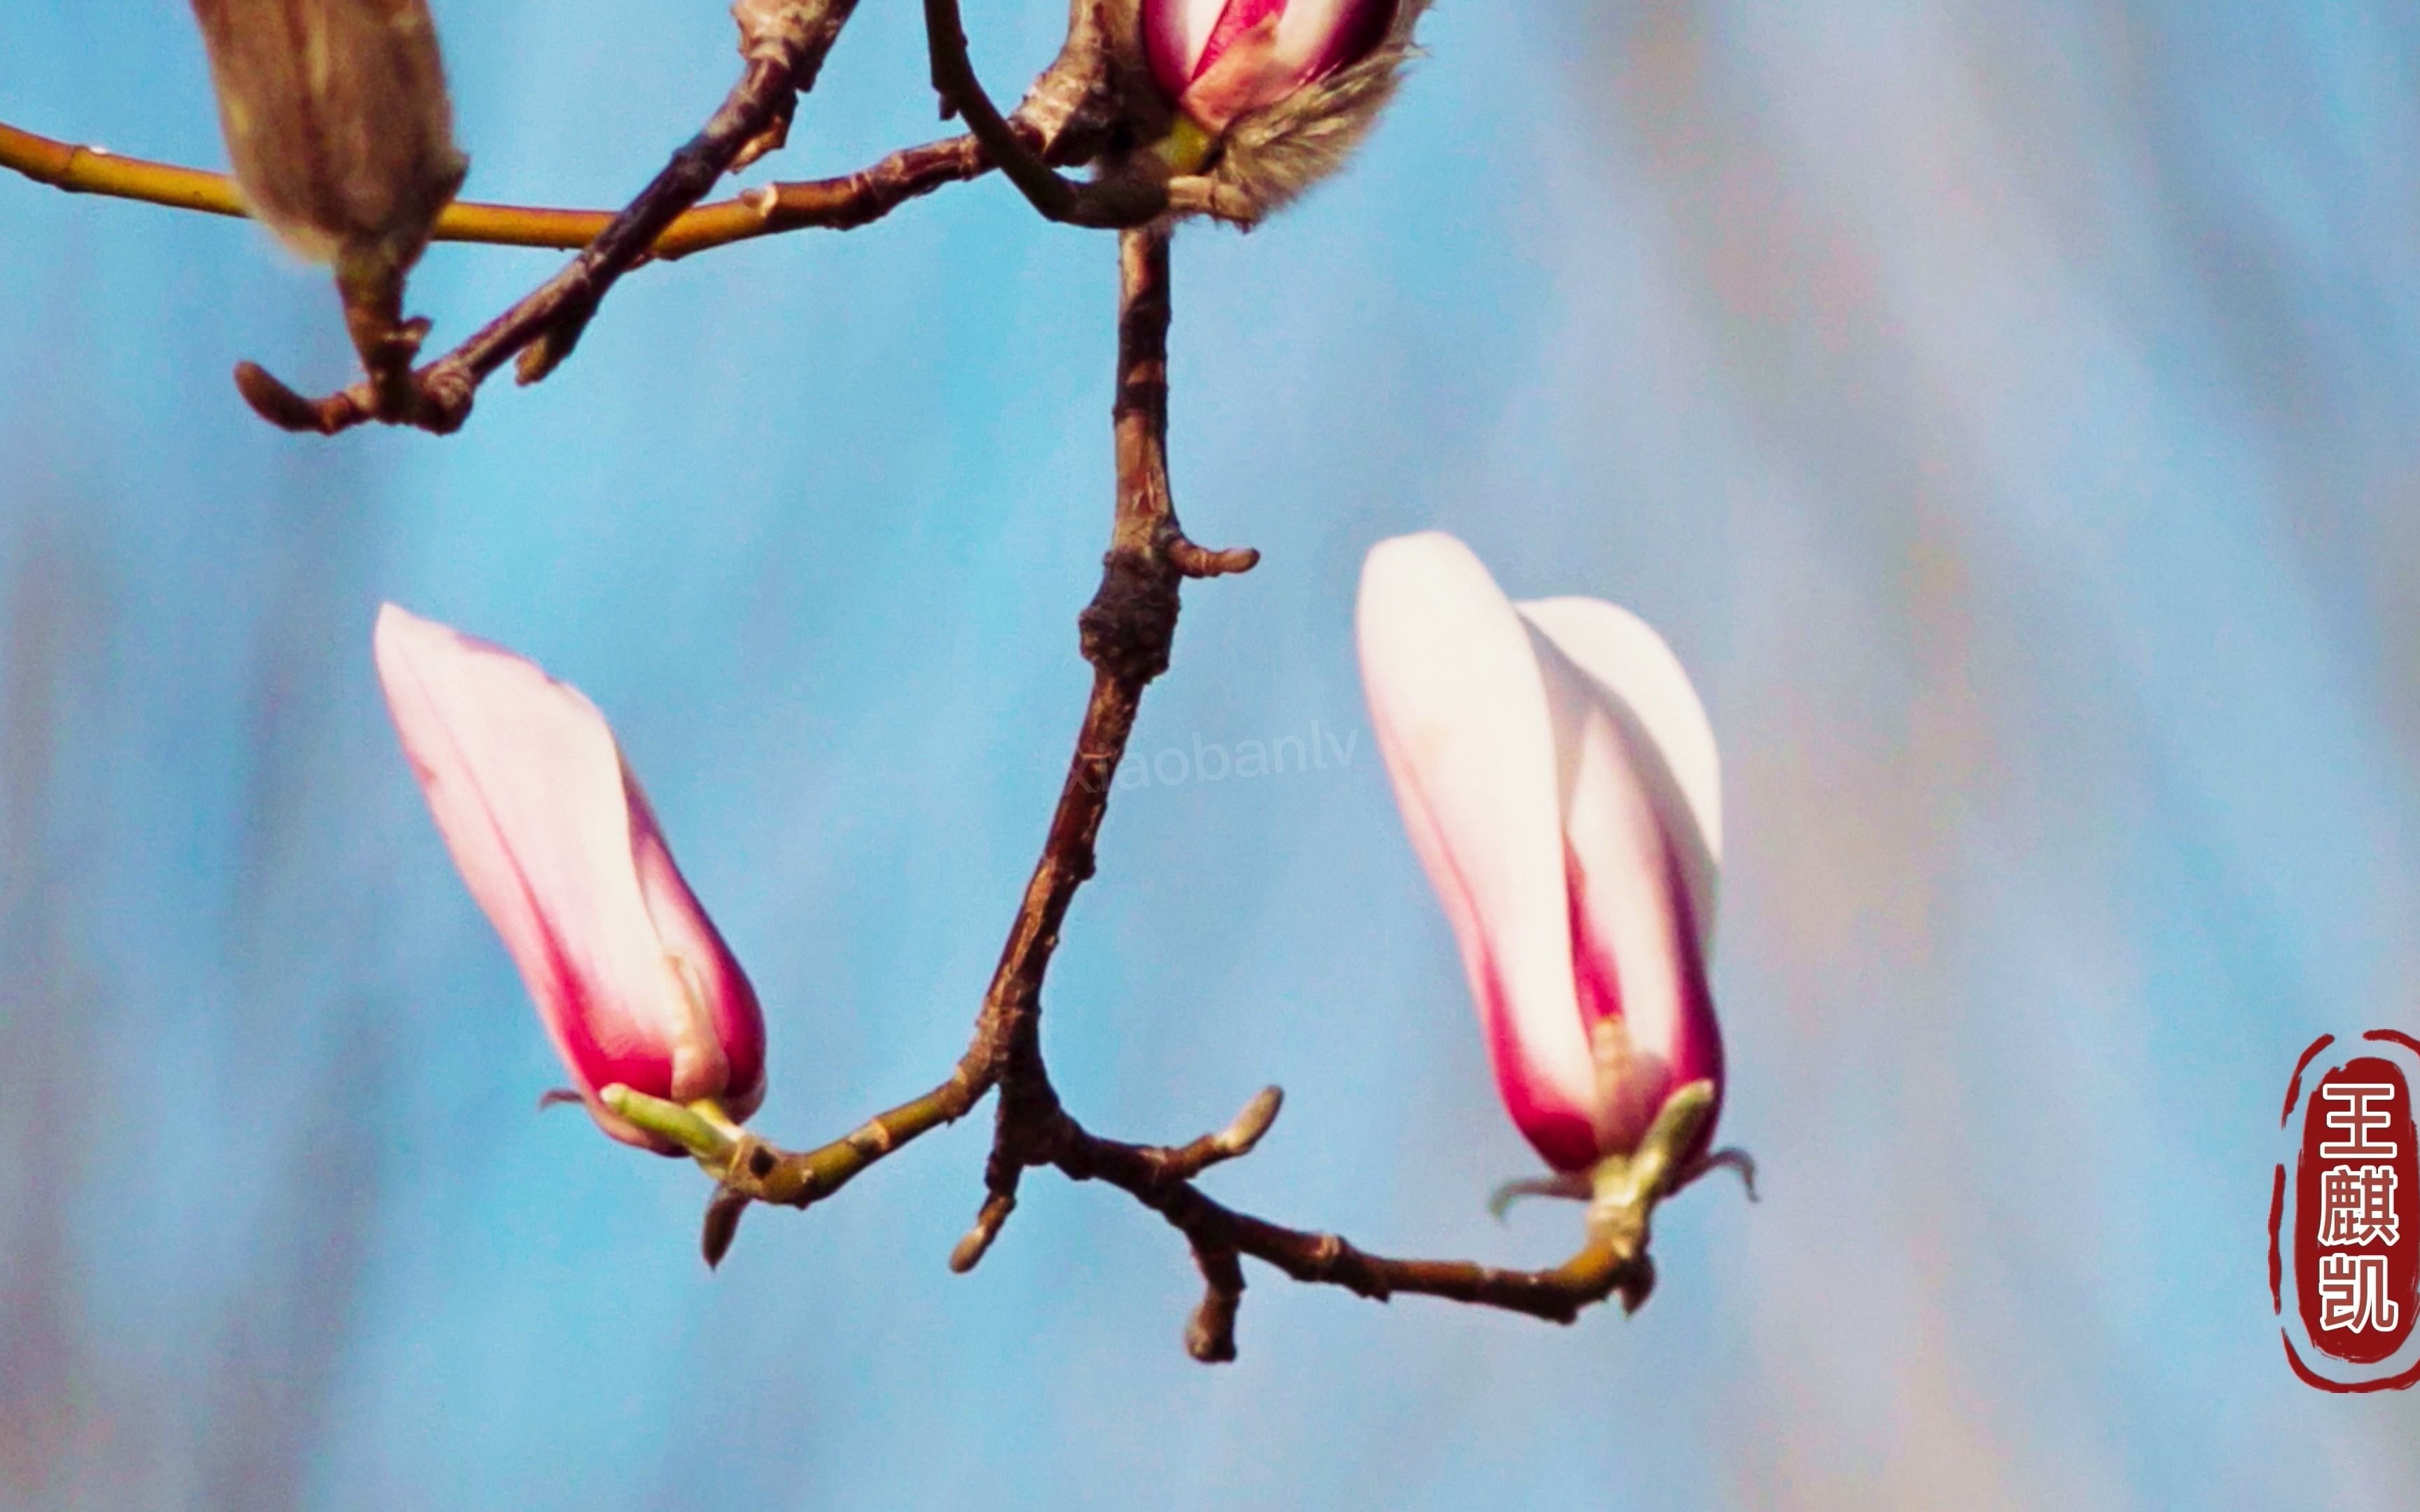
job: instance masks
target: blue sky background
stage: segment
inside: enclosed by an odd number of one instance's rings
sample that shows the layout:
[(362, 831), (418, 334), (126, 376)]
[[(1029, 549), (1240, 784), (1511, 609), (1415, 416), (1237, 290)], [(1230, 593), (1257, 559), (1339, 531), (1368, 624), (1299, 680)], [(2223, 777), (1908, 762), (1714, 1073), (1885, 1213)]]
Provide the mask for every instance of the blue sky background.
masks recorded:
[[(1177, 248), (1173, 467), (1194, 533), (1266, 551), (1255, 574), (1199, 589), (1135, 740), (1142, 756), (1320, 729), (1343, 756), (1326, 770), (1121, 791), (1050, 984), (1047, 1045), (1073, 1107), (1105, 1132), (1187, 1138), (1277, 1080), (1289, 1111), (1218, 1195), (1388, 1250), (1544, 1263), (1571, 1242), (1568, 1211), (1485, 1217), (1483, 1195), (1532, 1159), (1496, 1107), (1449, 934), (1404, 843), (1366, 727), (1349, 639), (1352, 583), (1373, 540), (1436, 525), (1463, 533), (1515, 594), (1610, 596), (1661, 626), (1699, 679), (1725, 748), (1730, 849), (1716, 976), (1735, 1075), (1724, 1132), (1763, 1163), (1762, 1205), (1711, 1183), (1662, 1215), (1653, 1304), (1561, 1330), (1413, 1299), (1385, 1308), (1253, 1271), (1236, 1365), (1197, 1367), (1177, 1345), (1198, 1283), (1174, 1236), (1124, 1196), (1041, 1179), (976, 1275), (942, 1264), (980, 1196), (982, 1120), (939, 1134), (812, 1213), (756, 1212), (720, 1275), (695, 1258), (701, 1180), (530, 1107), (558, 1075), (509, 964), (451, 870), (387, 731), (367, 649), (381, 597), (525, 649), (612, 715), (691, 876), (764, 992), (774, 1036), (767, 1133), (804, 1145), (931, 1083), (960, 1047), (1057, 786), (1086, 685), (1071, 630), (1105, 539), (1113, 261), (1107, 238), (1042, 224), (1000, 183), (953, 190), (863, 231), (770, 239), (633, 276), (552, 381), (489, 388), (462, 435), (278, 436), (242, 410), (225, 373), (249, 357), (314, 390), (349, 371), (331, 294), (245, 224), (0, 186), (0, 1504), (11, 1507), (1703, 1506), (2409, 1506), (2420, 1467), (2411, 1400), (2322, 1398), (2288, 1376), (2266, 1304), (2262, 1242), (2276, 1099), (2314, 1033), (2415, 1024), (2420, 680), (2420, 22), (2394, 4), (1444, 0), (1417, 78), (1355, 170), (1253, 237), (1190, 228)], [(716, 5), (438, 0), (475, 197), (600, 204), (627, 194), (721, 97), (735, 60)], [(180, 5), (21, 0), (0, 11), (0, 119), (151, 157), (222, 162), (197, 39)], [(867, 3), (771, 173), (839, 172), (936, 130), (912, 6)], [(439, 248), (412, 298), (450, 342), (548, 271), (551, 254)], [(970, 6), (981, 65), (1003, 94), (1050, 55), (1063, 8)]]

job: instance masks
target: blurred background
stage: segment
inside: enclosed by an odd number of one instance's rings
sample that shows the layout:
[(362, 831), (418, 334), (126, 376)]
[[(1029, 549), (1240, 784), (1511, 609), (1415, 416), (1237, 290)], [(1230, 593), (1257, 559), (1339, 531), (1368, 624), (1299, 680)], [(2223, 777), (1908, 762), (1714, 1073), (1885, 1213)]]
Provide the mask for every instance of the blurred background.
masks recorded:
[[(1189, 1138), (1277, 1080), (1289, 1110), (1261, 1152), (1210, 1179), (1222, 1198), (1387, 1250), (1541, 1264), (1569, 1248), (1575, 1213), (1541, 1204), (1494, 1225), (1482, 1198), (1534, 1160), (1497, 1109), (1449, 933), (1405, 844), (1363, 716), (1348, 628), (1359, 559), (1383, 535), (1440, 525), (1468, 538), (1515, 595), (1602, 594), (1660, 625), (1696, 675), (1725, 747), (1730, 849), (1716, 975), (1734, 1076), (1723, 1134), (1761, 1158), (1764, 1202), (1713, 1181), (1661, 1214), (1652, 1304), (1562, 1329), (1416, 1299), (1383, 1307), (1252, 1270), (1236, 1365), (1201, 1368), (1178, 1346), (1198, 1283), (1181, 1242), (1124, 1196), (1041, 1178), (977, 1274), (943, 1267), (979, 1196), (985, 1119), (943, 1133), (810, 1214), (757, 1211), (719, 1275), (695, 1254), (704, 1180), (532, 1106), (560, 1077), (509, 962), (451, 869), (385, 725), (367, 634), (386, 597), (533, 654), (610, 713), (690, 874), (763, 990), (775, 1039), (765, 1132), (802, 1146), (930, 1084), (959, 1050), (1058, 786), (1087, 682), (1072, 634), (1105, 538), (1113, 274), (1109, 239), (1043, 224), (998, 181), (946, 192), (864, 231), (769, 239), (632, 276), (556, 378), (489, 386), (462, 435), (280, 436), (243, 410), (226, 373), (247, 357), (316, 392), (351, 371), (331, 291), (247, 224), (0, 184), (0, 1506), (16, 1507), (2409, 1507), (2420, 1472), (2412, 1399), (2322, 1397), (2288, 1374), (2265, 1296), (2266, 1192), (2285, 1076), (2315, 1033), (2414, 1025), (2420, 764), (2420, 22), (2400, 4), (1447, 0), (1402, 101), (1353, 171), (1251, 238), (1190, 227), (1177, 248), (1173, 465), (1195, 535), (1265, 550), (1261, 571), (1197, 590), (1134, 744), (1160, 780), (1121, 790), (1049, 986), (1047, 1041), (1072, 1107), (1105, 1133)], [(477, 199), (616, 203), (705, 117), (735, 69), (719, 4), (437, 0)], [(162, 0), (19, 0), (0, 10), (0, 119), (148, 157), (224, 162), (194, 26)], [(802, 114), (783, 177), (844, 171), (937, 130), (912, 6), (867, 4)], [(448, 344), (553, 268), (555, 254), (437, 248), (411, 300)], [(970, 6), (980, 65), (1008, 95), (1054, 51), (1062, 0)], [(1214, 782), (1194, 751), (1316, 730), (1327, 766)]]

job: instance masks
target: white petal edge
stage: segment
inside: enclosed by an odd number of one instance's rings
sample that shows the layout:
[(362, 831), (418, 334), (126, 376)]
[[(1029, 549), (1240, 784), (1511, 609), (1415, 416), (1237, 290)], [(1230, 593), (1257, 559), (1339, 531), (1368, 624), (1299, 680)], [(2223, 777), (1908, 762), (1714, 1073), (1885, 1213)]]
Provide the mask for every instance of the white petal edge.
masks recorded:
[(1641, 764), (1669, 823), (1686, 815), (1682, 858), (1704, 951), (1712, 951), (1723, 841), (1719, 751), (1705, 709), (1679, 659), (1657, 631), (1630, 611), (1606, 601), (1583, 597), (1559, 597), (1521, 602), (1516, 609), (1575, 666), (1611, 695), (1658, 757), (1660, 764)]
[(566, 1059), (572, 1058), (536, 947), (541, 934), (551, 934), (568, 971), (596, 994), (588, 1026), (608, 1052), (686, 1026), (687, 1005), (679, 1001), (634, 865), (628, 803), (619, 748), (605, 718), (584, 696), (523, 657), (391, 605), (381, 607), (374, 636), (376, 658), (407, 754), (419, 773), (440, 828), (474, 898), (498, 926)]
[[(1576, 1006), (1554, 733), (1529, 631), (1481, 562), (1461, 541), (1438, 532), (1382, 541), (1364, 562), (1357, 618), (1362, 670), (1374, 729), (1415, 849), (1428, 872), (1457, 935), (1475, 999), (1486, 1016), (1492, 962), (1508, 1024), (1487, 1026), (1500, 1080), (1529, 1084), (1584, 1119), (1595, 1103), (1593, 1064)], [(1507, 1052), (1520, 1057), (1518, 1068), (1501, 1063)]]
[[(1661, 761), (1619, 700), (1565, 656), (1543, 633), (1530, 630), (1548, 700), (1558, 750), (1559, 811), (1567, 859), (1576, 1000), (1581, 1020), (1600, 1056), (1615, 1057), (1597, 1075), (1591, 1119), (1600, 1150), (1633, 1149), (1668, 1091), (1692, 1001), (1699, 992), (1699, 950), (1683, 858), (1691, 841), (1683, 832), (1695, 826), (1668, 782), (1656, 782)], [(1598, 1044), (1595, 1036), (1616, 1027), (1598, 1021), (1618, 1014), (1620, 1041)]]

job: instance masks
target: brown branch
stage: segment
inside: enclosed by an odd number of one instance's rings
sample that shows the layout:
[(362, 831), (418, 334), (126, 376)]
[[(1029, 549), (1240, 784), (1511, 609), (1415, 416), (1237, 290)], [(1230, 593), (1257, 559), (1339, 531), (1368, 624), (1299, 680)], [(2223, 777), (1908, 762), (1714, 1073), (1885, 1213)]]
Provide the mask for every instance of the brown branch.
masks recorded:
[[(848, 230), (876, 221), (910, 200), (990, 171), (991, 164), (972, 135), (959, 135), (897, 150), (858, 173), (816, 180), (775, 182), (675, 216), (637, 260), (669, 260), (753, 238), (813, 227)], [(446, 356), (408, 374), (388, 370), (384, 396), (371, 377), (324, 399), (308, 400), (252, 363), (237, 368), (238, 386), (256, 409), (285, 428), (333, 434), (374, 418), (392, 417), (442, 433), (457, 427), (467, 415), (473, 390), (542, 328), (566, 280), (582, 276), (585, 261), (579, 261)], [(0, 164), (70, 193), (98, 193), (240, 218), (247, 214), (230, 178), (218, 175), (71, 146), (0, 124)], [(582, 247), (599, 238), (615, 221), (608, 212), (456, 203), (438, 221), (437, 239), (560, 248)], [(399, 288), (380, 302), (390, 329), (416, 337), (426, 324), (400, 321)]]
[[(748, 74), (700, 135), (561, 272), (452, 351), (414, 372), (420, 401), (404, 422), (442, 433), (459, 427), (479, 384), (518, 351), (521, 382), (536, 381), (562, 360), (613, 281), (642, 259), (720, 175), (761, 150), (776, 123), (784, 128), (796, 94), (808, 88), (856, 0), (740, 0), (744, 35), (756, 36)], [(972, 134), (904, 150), (861, 174), (812, 183), (771, 186), (741, 195), (737, 203), (762, 224), (753, 234), (812, 224), (848, 227), (877, 218), (905, 200), (988, 170), (994, 145), (1047, 162), (1082, 162), (1098, 154), (1116, 113), (1103, 99), (1108, 61), (1097, 19), (1086, 0), (1075, 0), (1066, 44), (989, 146)], [(248, 363), (238, 367), (238, 384), (256, 410), (286, 428), (332, 434), (378, 416), (375, 394), (365, 381), (317, 401), (304, 398)], [(749, 33), (747, 17), (754, 11), (806, 20)], [(713, 235), (739, 239), (718, 220)]]
[[(102, 147), (69, 143), (0, 122), (0, 166), (68, 193), (91, 193), (240, 219), (250, 214), (232, 177), (224, 174), (118, 154)], [(1031, 197), (1037, 193), (1062, 210), (1053, 219), (1070, 219), (1069, 206), (1117, 204), (1121, 217), (1078, 224), (1133, 225), (1156, 215), (1169, 203), (1164, 190), (1155, 201), (1148, 189), (1109, 192), (1062, 178), (1051, 170), (1052, 156), (1043, 143), (1002, 117), (973, 74), (954, 4), (948, 6), (935, 74), (954, 81), (942, 91), (1011, 168), (1011, 176)], [(458, 201), (444, 208), (434, 228), (434, 240), (572, 250), (589, 245), (618, 219), (613, 211)], [(768, 224), (748, 194), (683, 210), (662, 226), (650, 251), (657, 257), (673, 258), (790, 227)], [(817, 185), (771, 187), (819, 189), (847, 180), (826, 180)], [(817, 219), (792, 223), (799, 225), (837, 224)], [(990, 165), (981, 159), (968, 177)]]
[(1332, 1285), (1375, 1300), (1418, 1293), (1563, 1322), (1615, 1294), (1635, 1309), (1652, 1288), (1644, 1205), (1590, 1224), (1589, 1242), (1565, 1265), (1547, 1271), (1511, 1271), (1470, 1262), (1393, 1258), (1366, 1252), (1336, 1235), (1287, 1227), (1232, 1210), (1201, 1192), (1194, 1180), (1211, 1166), (1249, 1152), (1275, 1122), (1282, 1099), (1275, 1087), (1259, 1093), (1227, 1128), (1177, 1148), (1134, 1145), (1093, 1135), (1062, 1107), (1040, 1047), (1041, 991), (1073, 894), (1094, 872), (1097, 837), (1144, 687), (1168, 666), (1184, 579), (1249, 569), (1257, 552), (1207, 550), (1187, 539), (1176, 517), (1166, 471), (1169, 228), (1164, 223), (1122, 233), (1116, 437), (1117, 502), (1101, 586), (1079, 619), (1081, 650), (1095, 670), (1093, 689), (1046, 841), (977, 1019), (971, 1043), (948, 1082), (828, 1147), (788, 1154), (747, 1134), (708, 1211), (706, 1242), (709, 1258), (718, 1257), (748, 1199), (807, 1207), (924, 1132), (964, 1116), (986, 1094), (999, 1094), (984, 1205), (950, 1261), (961, 1273), (980, 1262), (1014, 1210), (1022, 1171), (1046, 1165), (1075, 1180), (1101, 1180), (1126, 1192), (1186, 1236), (1204, 1281), (1204, 1297), (1187, 1325), (1187, 1350), (1205, 1363), (1233, 1359), (1235, 1321), (1245, 1286), (1241, 1258), (1250, 1256), (1299, 1282)]
[(1170, 208), (1170, 191), (1165, 174), (1146, 172), (1085, 182), (1057, 174), (1045, 157), (1023, 142), (994, 104), (973, 69), (956, 0), (923, 0), (933, 85), (942, 100), (944, 115), (958, 114), (999, 167), (1044, 216), (1057, 222), (1089, 227), (1139, 227), (1157, 219)]
[[(331, 433), (370, 418), (399, 419), (442, 432), (459, 425), (477, 384), (517, 351), (532, 382), (566, 357), (613, 281), (640, 262), (804, 225), (861, 225), (915, 196), (1001, 164), (1047, 216), (1079, 224), (1123, 226), (1116, 431), (1117, 501), (1100, 587), (1079, 619), (1080, 646), (1095, 675), (1067, 777), (967, 1051), (945, 1082), (817, 1149), (791, 1154), (746, 1134), (731, 1153), (706, 1216), (702, 1246), (710, 1264), (721, 1260), (752, 1200), (805, 1208), (832, 1195), (872, 1165), (1000, 1093), (984, 1206), (951, 1261), (961, 1272), (978, 1263), (1014, 1210), (1022, 1171), (1040, 1165), (1122, 1188), (1187, 1236), (1206, 1290), (1186, 1331), (1188, 1350), (1202, 1361), (1232, 1360), (1247, 1255), (1301, 1282), (1340, 1286), (1363, 1297), (1424, 1294), (1563, 1322), (1616, 1293), (1634, 1309), (1652, 1288), (1645, 1214), (1668, 1184), (1658, 1168), (1621, 1204), (1592, 1210), (1589, 1242), (1568, 1263), (1545, 1272), (1374, 1256), (1332, 1234), (1290, 1228), (1233, 1211), (1201, 1193), (1194, 1180), (1209, 1167), (1249, 1152), (1275, 1121), (1282, 1099), (1275, 1087), (1257, 1095), (1227, 1128), (1179, 1147), (1139, 1146), (1093, 1135), (1063, 1108), (1040, 1049), (1041, 990), (1075, 891), (1094, 873), (1096, 840), (1145, 687), (1168, 667), (1183, 579), (1249, 570), (1257, 552), (1206, 550), (1183, 535), (1166, 473), (1169, 232), (1170, 186), (1161, 178), (1067, 181), (1049, 163), (1091, 161), (1120, 116), (1114, 101), (1103, 102), (1105, 66), (1096, 15), (1077, 0), (1067, 46), (1010, 121), (1000, 116), (971, 72), (954, 0), (926, 0), (937, 87), (969, 120), (970, 134), (906, 149), (845, 178), (770, 186), (702, 209), (695, 203), (722, 174), (780, 143), (799, 93), (810, 87), (855, 0), (741, 0), (749, 69), (705, 130), (619, 214), (457, 204), (439, 222), (440, 239), (587, 247), (556, 276), (445, 357), (412, 372), (393, 366), (331, 398), (308, 401), (250, 363), (238, 370), (247, 399), (279, 424)], [(103, 193), (227, 215), (244, 212), (225, 177), (68, 146), (0, 124), (0, 164), (70, 192)], [(399, 316), (399, 300), (378, 288), (361, 301), (369, 313)], [(1179, 179), (1177, 211), (1217, 208)]]
[(409, 404), (383, 404), (367, 380), (322, 399), (307, 399), (254, 363), (238, 365), (238, 387), (257, 412), (285, 428), (333, 434), (374, 418), (443, 433), (458, 428), (469, 412), (477, 386), (517, 353), (520, 382), (537, 382), (568, 355), (606, 293), (721, 176), (783, 139), (798, 94), (810, 88), (857, 0), (744, 0), (738, 8), (746, 66), (741, 78), (698, 134), (675, 152), (663, 170), (563, 270), (451, 352), (411, 374)]
[[(868, 224), (912, 198), (987, 172), (1000, 152), (1019, 165), (1086, 162), (1097, 157), (1123, 116), (1105, 82), (1111, 69), (1099, 18), (1088, 0), (1073, 0), (1068, 41), (1006, 122), (983, 98), (983, 131), (901, 149), (861, 172), (822, 180), (774, 183), (711, 205), (696, 204), (716, 179), (781, 142), (799, 94), (810, 85), (856, 0), (742, 0), (738, 7), (749, 68), (716, 115), (629, 206), (618, 212), (456, 203), (438, 218), (436, 239), (583, 249), (566, 268), (456, 347), (407, 374), (402, 344), (384, 345), (384, 369), (331, 395), (307, 398), (254, 363), (238, 364), (238, 390), (256, 410), (283, 428), (332, 435), (375, 419), (448, 434), (466, 420), (480, 384), (517, 355), (523, 383), (540, 379), (566, 356), (614, 281), (645, 260), (674, 258), (764, 235), (814, 226), (844, 229)], [(247, 214), (235, 185), (225, 176), (68, 144), (0, 123), (0, 165), (67, 192), (100, 193), (233, 217)], [(396, 319), (388, 328), (413, 346), (424, 326)]]
[(1415, 1294), (1506, 1310), (1559, 1323), (1573, 1322), (1583, 1309), (1620, 1293), (1626, 1311), (1635, 1311), (1651, 1292), (1654, 1276), (1643, 1229), (1592, 1228), (1586, 1246), (1562, 1266), (1544, 1271), (1505, 1270), (1473, 1262), (1395, 1258), (1365, 1252), (1338, 1235), (1290, 1228), (1231, 1210), (1162, 1168), (1156, 1150), (1094, 1136), (1068, 1118), (1056, 1132), (1048, 1162), (1073, 1180), (1102, 1180), (1129, 1193), (1187, 1237), (1205, 1280), (1205, 1297), (1187, 1326), (1187, 1349), (1197, 1360), (1214, 1364), (1234, 1359), (1233, 1325), (1244, 1286), (1238, 1256), (1259, 1258), (1298, 1282), (1340, 1286), (1362, 1297), (1384, 1302), (1398, 1294)]
[[(734, 1164), (733, 1185), (752, 1199), (802, 1207), (823, 1198), (869, 1165), (925, 1132), (964, 1116), (983, 1096), (1009, 1082), (1002, 1107), (1016, 1107), (1019, 1120), (1046, 1120), (1057, 1108), (1029, 1109), (1024, 1099), (1049, 1087), (1039, 1072), (1038, 1024), (1042, 985), (1073, 895), (1095, 870), (1095, 842), (1144, 687), (1167, 666), (1182, 579), (1247, 570), (1259, 560), (1255, 550), (1211, 551), (1186, 539), (1174, 516), (1164, 471), (1166, 287), (1165, 232), (1129, 233), (1121, 247), (1130, 282), (1121, 322), (1121, 381), (1116, 409), (1120, 483), (1111, 545), (1095, 598), (1079, 617), (1080, 647), (1095, 670), (1093, 689), (1049, 829), (979, 1012), (972, 1041), (948, 1082), (829, 1146), (787, 1154), (752, 1142)], [(1013, 1173), (994, 1184), (993, 1232), (1013, 1204)], [(994, 1168), (1011, 1173), (1024, 1162), (1006, 1162)], [(1030, 1062), (1036, 1075), (1017, 1074)]]

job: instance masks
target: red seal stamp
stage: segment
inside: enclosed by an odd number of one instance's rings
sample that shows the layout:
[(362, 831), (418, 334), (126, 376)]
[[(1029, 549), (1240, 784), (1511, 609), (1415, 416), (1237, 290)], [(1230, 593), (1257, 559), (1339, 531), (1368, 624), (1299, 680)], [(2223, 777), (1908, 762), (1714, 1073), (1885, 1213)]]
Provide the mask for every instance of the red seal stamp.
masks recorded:
[(2288, 1084), (2280, 1123), (2285, 1150), (2273, 1174), (2268, 1260), (2272, 1300), (2289, 1364), (2301, 1380), (2320, 1390), (2342, 1393), (2404, 1389), (2420, 1381), (2420, 1132), (2415, 1132), (2412, 1088), (2420, 1073), (2420, 1041), (2398, 1031), (2374, 1028), (2356, 1041), (2323, 1035), (2304, 1051)]

